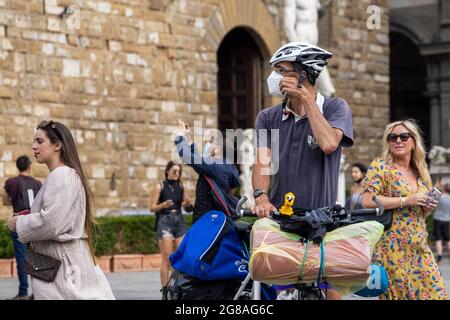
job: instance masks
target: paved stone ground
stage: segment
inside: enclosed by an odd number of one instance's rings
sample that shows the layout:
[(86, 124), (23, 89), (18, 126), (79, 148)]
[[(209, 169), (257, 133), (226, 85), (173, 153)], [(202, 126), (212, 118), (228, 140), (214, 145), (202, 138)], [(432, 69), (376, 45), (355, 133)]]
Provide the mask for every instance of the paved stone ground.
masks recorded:
[[(113, 290), (115, 297), (122, 300), (157, 300), (161, 299), (160, 288), (159, 271), (152, 271), (150, 272), (139, 272), (117, 273), (111, 273), (106, 275)], [(0, 279), (0, 300), (8, 299), (15, 295), (17, 291), (18, 282), (17, 278)], [(448, 256), (444, 261), (444, 265), (442, 269), (447, 289), (450, 290), (450, 259)], [(347, 300), (376, 300), (376, 298), (366, 299), (350, 295), (343, 298)]]

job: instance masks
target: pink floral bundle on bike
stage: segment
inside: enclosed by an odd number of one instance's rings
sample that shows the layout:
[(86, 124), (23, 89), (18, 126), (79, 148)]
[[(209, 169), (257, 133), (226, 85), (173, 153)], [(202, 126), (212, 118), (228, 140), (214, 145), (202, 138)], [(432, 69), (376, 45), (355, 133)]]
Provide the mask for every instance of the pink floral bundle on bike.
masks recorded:
[(302, 242), (298, 235), (281, 231), (278, 223), (270, 219), (265, 218), (256, 221), (252, 228), (251, 241), (252, 252), (249, 264), (250, 273), (254, 280), (269, 284), (286, 285), (297, 283), (311, 283), (317, 280), (321, 266), (321, 259), (323, 264), (322, 275), (333, 288), (343, 294), (355, 292), (365, 287), (370, 274), (371, 259), (374, 247), (381, 237), (384, 229), (383, 225), (375, 221), (362, 222), (339, 228), (326, 234), (323, 240), (323, 247), (312, 242)]

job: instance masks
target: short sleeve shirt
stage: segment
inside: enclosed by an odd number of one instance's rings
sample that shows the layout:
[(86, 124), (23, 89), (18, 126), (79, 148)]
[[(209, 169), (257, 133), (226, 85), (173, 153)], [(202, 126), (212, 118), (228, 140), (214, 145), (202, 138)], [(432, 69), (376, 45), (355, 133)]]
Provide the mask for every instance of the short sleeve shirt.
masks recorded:
[(318, 93), (316, 102), (321, 112), (330, 125), (334, 128), (340, 129), (344, 134), (339, 147), (331, 155), (326, 155), (320, 148), (316, 141), (308, 117), (301, 118), (292, 114), (284, 115), (282, 104), (260, 111), (256, 120), (256, 126), (257, 147), (266, 147), (271, 149), (272, 168), (269, 195), (272, 204), (278, 208), (284, 203), (284, 195), (289, 192), (293, 192), (296, 196), (294, 204), (295, 208), (312, 209), (334, 205), (337, 198), (338, 179), (342, 147), (351, 147), (353, 142), (352, 113), (346, 101), (339, 98), (325, 98)]
[(19, 187), (20, 183), (19, 179), (22, 179), (27, 180), (28, 185), (34, 185), (35, 189), (39, 190), (41, 186), (41, 182), (34, 178), (29, 176), (20, 176), (8, 179), (5, 183), (4, 189), (11, 199), (11, 201), (13, 208), (14, 212), (18, 212), (21, 208), (17, 208), (17, 202), (19, 194)]

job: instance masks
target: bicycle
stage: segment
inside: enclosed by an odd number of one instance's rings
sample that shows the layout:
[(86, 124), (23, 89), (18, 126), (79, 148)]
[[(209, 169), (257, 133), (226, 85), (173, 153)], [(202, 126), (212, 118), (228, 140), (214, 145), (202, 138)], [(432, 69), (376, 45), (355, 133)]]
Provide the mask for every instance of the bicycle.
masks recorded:
[[(377, 207), (372, 209), (361, 209), (347, 210), (339, 205), (329, 207), (319, 208), (322, 212), (326, 213), (329, 218), (339, 227), (359, 222), (366, 221), (371, 217), (381, 217), (385, 212), (381, 201), (374, 196), (372, 199), (377, 205)], [(318, 279), (318, 281), (311, 283), (296, 283), (294, 287), (298, 292), (297, 300), (325, 300), (327, 297), (327, 291), (320, 288), (320, 273)], [(242, 209), (243, 204), (247, 201), (247, 197), (245, 196), (240, 199), (237, 205), (236, 212), (237, 217), (253, 217), (255, 216), (251, 210), (247, 209)], [(260, 300), (260, 289), (261, 283), (257, 281), (253, 281), (251, 291), (246, 293), (254, 300)], [(235, 301), (241, 296), (251, 279), (250, 272), (241, 285), (234, 298)], [(289, 217), (284, 216), (277, 210), (271, 213), (270, 218), (275, 220), (284, 219), (289, 219)], [(293, 215), (299, 217), (305, 217), (305, 210), (294, 209)], [(384, 221), (382, 221), (386, 229), (387, 226)], [(360, 219), (364, 217), (366, 219)]]

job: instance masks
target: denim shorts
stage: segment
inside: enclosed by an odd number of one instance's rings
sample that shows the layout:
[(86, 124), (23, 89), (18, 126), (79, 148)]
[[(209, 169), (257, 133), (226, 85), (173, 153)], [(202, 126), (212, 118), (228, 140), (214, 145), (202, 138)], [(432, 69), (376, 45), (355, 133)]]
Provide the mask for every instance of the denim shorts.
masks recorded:
[(156, 232), (157, 230), (158, 239), (160, 240), (167, 237), (174, 239), (184, 236), (187, 231), (186, 223), (185, 223), (183, 215), (180, 213), (175, 214), (164, 214), (160, 216), (158, 222)]

